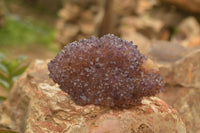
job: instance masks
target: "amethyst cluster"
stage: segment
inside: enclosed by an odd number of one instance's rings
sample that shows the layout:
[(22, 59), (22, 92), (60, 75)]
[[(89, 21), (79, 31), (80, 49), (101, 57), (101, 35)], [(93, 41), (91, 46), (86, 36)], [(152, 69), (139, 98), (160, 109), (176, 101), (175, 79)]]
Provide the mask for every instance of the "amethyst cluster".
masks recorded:
[(84, 39), (77, 42), (73, 42), (65, 46), (63, 50), (52, 60), (48, 63), (48, 68), (50, 72), (49, 76), (52, 78), (55, 83), (59, 84), (61, 89), (69, 94), (76, 104), (81, 105), (85, 105), (92, 104), (113, 107), (118, 107), (127, 108), (141, 103), (141, 99), (145, 96), (153, 96), (161, 90), (163, 86), (163, 81), (158, 72), (151, 71), (147, 70), (143, 67), (144, 63), (147, 61), (147, 57), (140, 53), (136, 46), (131, 42), (121, 39), (111, 34), (109, 34), (99, 38), (93, 36), (89, 39)]

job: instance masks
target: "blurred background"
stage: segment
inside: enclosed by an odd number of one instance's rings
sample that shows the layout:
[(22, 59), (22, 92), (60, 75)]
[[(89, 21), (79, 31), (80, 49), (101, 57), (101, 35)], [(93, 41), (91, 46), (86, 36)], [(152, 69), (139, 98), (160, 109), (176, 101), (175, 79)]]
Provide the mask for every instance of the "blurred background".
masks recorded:
[[(103, 34), (112, 33), (122, 38), (137, 44), (140, 51), (162, 66), (166, 66), (179, 60), (184, 56), (200, 48), (200, 0), (0, 0), (0, 99), (5, 100), (14, 82), (26, 69), (31, 61), (35, 59), (52, 59), (64, 46), (73, 41), (85, 38), (88, 38), (93, 35), (101, 37)], [(164, 75), (164, 79), (172, 78), (161, 70), (161, 75)], [(162, 98), (172, 103), (175, 101), (167, 99), (167, 98), (161, 95)], [(200, 66), (198, 61), (199, 57), (198, 56), (196, 66)], [(196, 85), (194, 88), (198, 88)]]
[(72, 41), (90, 37), (91, 35), (100, 36), (109, 33), (113, 33), (118, 36), (134, 43), (138, 45), (142, 52), (146, 53), (151, 44), (152, 41), (161, 40), (165, 42), (158, 42), (161, 43), (169, 42), (177, 44), (182, 47), (198, 47), (200, 42), (200, 30), (199, 26), (200, 16), (200, 1), (196, 0), (176, 0), (124, 0), (126, 1), (118, 0), (0, 0), (0, 51), (8, 57), (15, 57), (21, 54), (26, 55), (31, 60), (37, 58), (51, 58), (65, 45)]

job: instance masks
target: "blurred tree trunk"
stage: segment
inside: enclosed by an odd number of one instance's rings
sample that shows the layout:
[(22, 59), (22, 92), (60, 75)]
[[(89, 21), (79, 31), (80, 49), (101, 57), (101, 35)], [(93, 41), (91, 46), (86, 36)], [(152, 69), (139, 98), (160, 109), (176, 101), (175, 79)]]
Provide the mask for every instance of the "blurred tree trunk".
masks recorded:
[(99, 18), (95, 21), (99, 22), (96, 24), (96, 33), (98, 36), (102, 36), (109, 33), (114, 33), (114, 28), (116, 24), (114, 23), (115, 21), (114, 22), (115, 17), (116, 17), (114, 12), (113, 9), (113, 0), (102, 0), (101, 3), (101, 7), (99, 12), (99, 16), (96, 16)]

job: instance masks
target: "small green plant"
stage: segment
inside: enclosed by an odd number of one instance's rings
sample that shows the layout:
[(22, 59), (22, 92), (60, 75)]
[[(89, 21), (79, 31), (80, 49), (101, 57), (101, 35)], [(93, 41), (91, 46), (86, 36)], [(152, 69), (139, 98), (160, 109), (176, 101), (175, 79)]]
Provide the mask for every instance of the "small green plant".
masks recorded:
[(14, 83), (16, 79), (18, 79), (21, 74), (25, 71), (28, 66), (29, 65), (23, 65), (25, 60), (26, 60), (26, 57), (24, 56), (20, 56), (16, 59), (13, 58), (9, 59), (4, 56), (4, 54), (0, 53), (0, 86), (4, 88), (9, 91), (10, 91), (11, 87), (12, 88)]

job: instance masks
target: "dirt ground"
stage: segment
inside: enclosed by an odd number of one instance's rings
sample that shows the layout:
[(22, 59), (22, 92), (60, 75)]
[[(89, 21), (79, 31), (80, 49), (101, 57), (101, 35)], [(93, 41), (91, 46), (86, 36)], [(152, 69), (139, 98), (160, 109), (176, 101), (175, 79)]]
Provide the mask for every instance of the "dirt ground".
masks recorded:
[(35, 44), (30, 44), (32, 45), (28, 45), (12, 46), (5, 46), (1, 47), (0, 45), (0, 50), (4, 53), (5, 53), (6, 56), (11, 57), (16, 57), (20, 55), (24, 55), (28, 57), (28, 61), (30, 61), (30, 62), (35, 59), (49, 59), (53, 58), (56, 54), (58, 52), (50, 50), (42, 46)]

